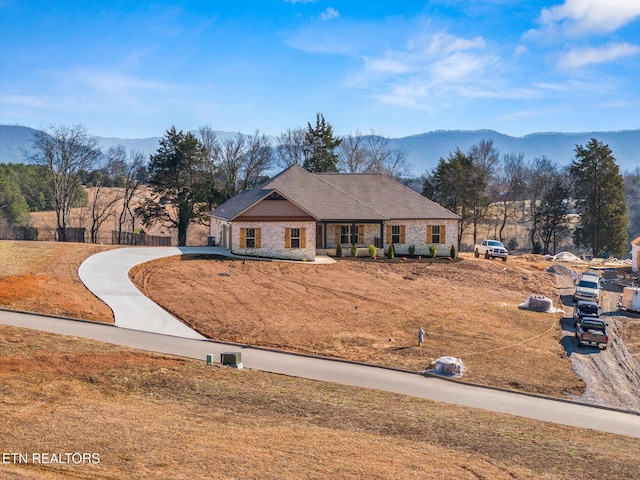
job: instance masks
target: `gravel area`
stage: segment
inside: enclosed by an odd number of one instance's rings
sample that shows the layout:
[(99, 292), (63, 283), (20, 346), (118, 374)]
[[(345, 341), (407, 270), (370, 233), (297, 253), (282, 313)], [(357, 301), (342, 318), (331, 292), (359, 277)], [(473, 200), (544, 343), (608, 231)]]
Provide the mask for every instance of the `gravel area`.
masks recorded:
[[(621, 337), (624, 317), (618, 314), (617, 303), (619, 296), (618, 292), (602, 291), (603, 296), (601, 304), (603, 313), (602, 318), (609, 323), (609, 345), (605, 351), (595, 347), (576, 347), (572, 315), (573, 307), (567, 307), (568, 315), (563, 320), (563, 335), (562, 342), (571, 361), (574, 370), (586, 384), (586, 389), (582, 396), (570, 396), (571, 398), (584, 403), (627, 410), (640, 414), (640, 364), (628, 351)], [(570, 295), (566, 289), (562, 298), (568, 299)]]

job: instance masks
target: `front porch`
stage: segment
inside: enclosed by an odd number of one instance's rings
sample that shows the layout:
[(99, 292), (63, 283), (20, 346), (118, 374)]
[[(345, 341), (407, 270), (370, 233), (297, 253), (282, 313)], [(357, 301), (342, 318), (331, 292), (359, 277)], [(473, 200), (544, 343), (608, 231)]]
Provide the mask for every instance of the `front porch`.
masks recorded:
[(315, 243), (317, 252), (334, 252), (339, 243), (343, 249), (348, 249), (354, 244), (359, 248), (367, 249), (369, 245), (373, 245), (380, 249), (384, 249), (384, 244), (385, 226), (383, 221), (373, 221), (369, 222), (357, 221), (344, 221), (332, 222), (325, 221), (316, 223), (316, 239)]

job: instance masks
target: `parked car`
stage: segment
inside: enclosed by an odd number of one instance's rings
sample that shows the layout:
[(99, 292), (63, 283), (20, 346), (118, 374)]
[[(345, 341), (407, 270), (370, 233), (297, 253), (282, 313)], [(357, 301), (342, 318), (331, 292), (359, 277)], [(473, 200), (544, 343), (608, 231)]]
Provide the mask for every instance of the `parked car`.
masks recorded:
[(597, 346), (602, 350), (606, 349), (609, 341), (607, 326), (608, 326), (604, 321), (599, 318), (592, 318), (586, 317), (577, 322), (575, 332), (575, 338), (578, 347), (586, 345)]
[(600, 296), (600, 280), (598, 275), (590, 272), (585, 272), (580, 277), (575, 287), (574, 297), (574, 301), (583, 300), (593, 301), (599, 304)]
[(575, 304), (573, 316), (574, 320), (574, 326), (583, 318), (589, 317), (592, 318), (598, 318), (600, 315), (600, 309), (598, 303), (592, 301), (584, 300), (580, 300)]
[(503, 262), (506, 262), (508, 257), (508, 251), (500, 241), (494, 240), (484, 239), (481, 243), (474, 246), (474, 254), (476, 258), (480, 257), (482, 254), (486, 259), (501, 258)]

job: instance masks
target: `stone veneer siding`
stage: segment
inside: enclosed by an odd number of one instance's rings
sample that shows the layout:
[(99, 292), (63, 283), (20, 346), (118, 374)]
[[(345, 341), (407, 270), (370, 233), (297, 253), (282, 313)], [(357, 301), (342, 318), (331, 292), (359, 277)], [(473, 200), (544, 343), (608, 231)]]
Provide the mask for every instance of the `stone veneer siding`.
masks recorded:
[[(396, 255), (408, 254), (409, 245), (415, 245), (415, 255), (429, 255), (429, 246), (433, 245), (437, 247), (437, 256), (449, 256), (451, 245), (457, 245), (457, 240), (458, 222), (449, 220), (423, 220), (419, 221), (413, 220), (393, 220), (385, 224), (385, 251), (388, 247), (386, 240), (386, 231), (387, 225), (405, 225), (405, 244), (394, 244), (394, 247)], [(427, 230), (432, 225), (445, 225), (445, 236), (444, 243), (434, 244), (426, 244)]]
[[(429, 246), (433, 245), (437, 247), (437, 256), (449, 256), (451, 245), (457, 245), (457, 238), (458, 222), (450, 220), (393, 220), (386, 223), (383, 228), (383, 240), (386, 252), (389, 246), (386, 240), (386, 232), (387, 226), (405, 225), (405, 243), (401, 244), (394, 244), (396, 255), (408, 254), (409, 245), (415, 245), (416, 251), (416, 255), (429, 255)], [(445, 239), (444, 243), (436, 244), (426, 244), (427, 228), (433, 225), (445, 225)], [(364, 242), (357, 245), (361, 247), (366, 247), (370, 244), (374, 244), (374, 238), (380, 236), (380, 228), (379, 224), (364, 224)], [(335, 239), (335, 230), (340, 228), (341, 224), (327, 224), (327, 249), (336, 248)], [(344, 253), (348, 256), (348, 249), (350, 244), (342, 244)]]
[[(232, 237), (231, 252), (238, 255), (246, 255), (280, 259), (301, 260), (305, 259), (309, 261), (315, 260), (316, 252), (315, 222), (293, 222), (233, 222), (231, 234)], [(261, 248), (240, 248), (240, 228), (261, 228)], [(285, 248), (285, 228), (306, 228), (306, 248)]]
[[(364, 224), (356, 222), (356, 225), (364, 225), (364, 239), (363, 243), (357, 244), (361, 247), (366, 247), (369, 245), (374, 243), (374, 238), (380, 236), (380, 224)], [(337, 246), (335, 240), (336, 230), (339, 230), (342, 225), (352, 225), (350, 224), (330, 224), (332, 223), (326, 225), (327, 231), (327, 244), (326, 248), (334, 248)], [(349, 243), (342, 243), (343, 251), (345, 246), (349, 248), (351, 244)]]

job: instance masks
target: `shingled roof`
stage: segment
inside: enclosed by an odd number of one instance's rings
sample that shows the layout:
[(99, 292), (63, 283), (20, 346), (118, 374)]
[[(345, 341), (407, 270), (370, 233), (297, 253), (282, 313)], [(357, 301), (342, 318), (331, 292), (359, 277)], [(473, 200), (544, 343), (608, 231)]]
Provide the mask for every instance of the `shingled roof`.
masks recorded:
[(295, 164), (254, 189), (244, 191), (216, 208), (210, 215), (227, 220), (233, 219), (274, 192), (280, 194), (319, 221), (379, 221), (393, 219), (447, 219), (458, 220), (459, 216), (405, 186), (388, 176), (381, 174), (345, 174), (311, 173), (296, 165)]

